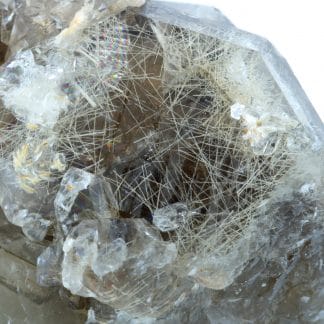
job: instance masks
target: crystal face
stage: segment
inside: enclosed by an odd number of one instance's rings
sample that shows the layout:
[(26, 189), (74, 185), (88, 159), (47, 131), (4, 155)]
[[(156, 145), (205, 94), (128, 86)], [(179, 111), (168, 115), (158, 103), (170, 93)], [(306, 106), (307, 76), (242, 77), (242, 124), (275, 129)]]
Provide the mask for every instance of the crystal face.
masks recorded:
[(236, 29), (219, 11), (205, 7), (149, 1), (144, 5), (143, 1), (33, 1), (1, 1), (1, 42), (6, 50), (0, 76), (0, 208), (0, 292), (0, 322), (64, 323), (159, 323), (320, 322), (323, 318), (323, 216), (323, 126), (286, 63), (265, 40)]

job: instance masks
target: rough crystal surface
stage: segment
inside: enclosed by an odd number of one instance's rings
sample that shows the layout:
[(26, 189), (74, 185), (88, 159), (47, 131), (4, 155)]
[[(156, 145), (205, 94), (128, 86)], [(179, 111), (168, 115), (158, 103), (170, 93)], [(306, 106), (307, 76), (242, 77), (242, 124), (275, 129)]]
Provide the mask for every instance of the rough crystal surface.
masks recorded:
[(97, 276), (102, 277), (107, 274), (115, 271), (119, 269), (127, 258), (127, 246), (124, 240), (120, 238), (118, 238), (109, 243), (105, 243), (100, 246), (97, 251), (97, 254), (93, 263), (92, 264), (92, 268)]
[(61, 264), (63, 255), (62, 250), (62, 242), (57, 242), (57, 243), (48, 247), (38, 256), (37, 261), (37, 282), (43, 286), (55, 286), (60, 284), (61, 280)]
[(3, 64), (0, 71), (0, 293), (0, 322), (55, 323), (153, 323), (317, 323), (323, 320), (323, 148), (324, 128), (285, 62), (266, 41), (236, 29), (219, 11), (197, 6), (150, 1), (144, 6), (143, 0), (83, 1), (0, 1), (1, 34), (0, 59)]
[(163, 232), (171, 231), (178, 228), (186, 222), (188, 222), (190, 217), (190, 213), (187, 206), (182, 203), (175, 203), (170, 205), (169, 205), (159, 209), (155, 210), (153, 214), (153, 222), (155, 226), (159, 228)]
[(92, 175), (84, 171), (74, 168), (70, 168), (65, 174), (60, 185), (60, 188), (55, 198), (54, 203), (55, 212), (57, 219), (62, 225), (64, 231), (67, 232), (67, 227), (71, 221), (69, 218), (69, 214), (74, 203), (80, 191), (87, 189), (92, 179)]
[[(13, 110), (17, 116), (28, 124), (35, 125), (44, 125), (51, 126), (56, 121), (60, 111), (66, 109), (68, 104), (68, 100), (60, 88), (60, 80), (64, 74), (63, 68), (53, 67), (46, 67), (35, 63), (34, 57), (32, 51), (25, 51), (18, 54), (15, 59), (8, 66), (5, 73), (0, 79), (0, 90), (5, 106)], [(39, 93), (43, 93), (44, 97), (37, 96)]]

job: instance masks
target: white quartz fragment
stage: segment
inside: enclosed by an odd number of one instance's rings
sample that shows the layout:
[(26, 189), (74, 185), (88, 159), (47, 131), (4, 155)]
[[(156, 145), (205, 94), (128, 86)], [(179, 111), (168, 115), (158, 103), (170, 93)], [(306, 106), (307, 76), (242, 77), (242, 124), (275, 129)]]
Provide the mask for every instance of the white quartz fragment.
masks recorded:
[(1, 76), (0, 81), (0, 92), (5, 106), (13, 111), (18, 118), (31, 125), (40, 125), (48, 127), (53, 127), (58, 118), (60, 112), (66, 110), (69, 103), (67, 96), (60, 90), (60, 86), (61, 80), (64, 74), (64, 69), (57, 66), (45, 66), (37, 64), (31, 51), (27, 50), (17, 54), (16, 58), (7, 66), (6, 73)]
[(96, 319), (94, 310), (91, 307), (88, 311), (87, 318), (87, 320), (85, 324), (94, 324), (98, 323)]
[(153, 214), (153, 224), (163, 232), (171, 231), (178, 228), (186, 222), (191, 215), (186, 204), (182, 203), (174, 203), (161, 208), (155, 210)]
[(245, 107), (245, 106), (239, 103), (236, 103), (231, 106), (231, 117), (234, 119), (238, 120), (240, 119), (242, 114)]
[(271, 154), (276, 148), (278, 140), (278, 135), (287, 133), (297, 127), (298, 123), (287, 115), (286, 113), (275, 114), (270, 111), (268, 111), (264, 108), (259, 106), (254, 107), (252, 106), (246, 106), (240, 115), (244, 129), (243, 130), (243, 138), (249, 143), (256, 154), (266, 155)]
[(102, 277), (108, 273), (113, 272), (120, 268), (126, 259), (127, 257), (127, 246), (124, 240), (119, 238), (109, 243), (105, 243), (98, 248), (97, 254), (92, 266), (93, 271), (100, 277)]
[(95, 293), (83, 285), (83, 277), (86, 270), (93, 262), (97, 253), (97, 248), (98, 232), (96, 227), (92, 226), (92, 223), (85, 221), (75, 228), (71, 232), (64, 242), (63, 247), (64, 256), (62, 264), (62, 282), (65, 288), (69, 289), (74, 294), (87, 297), (95, 297)]
[(13, 224), (14, 224), (21, 227), (26, 223), (26, 220), (28, 216), (28, 210), (26, 209), (21, 209), (16, 213), (14, 214), (12, 220), (11, 220)]
[(61, 31), (61, 33), (55, 37), (54, 42), (55, 45), (61, 48), (68, 48), (72, 46), (79, 41), (80, 36), (82, 32), (89, 24), (92, 20), (94, 13), (94, 2), (90, 3), (86, 3), (80, 10), (76, 12), (73, 18), (68, 27)]
[(29, 213), (27, 209), (23, 209), (18, 211), (13, 217), (12, 222), (16, 225), (22, 227), (23, 232), (30, 240), (37, 241), (42, 241), (46, 235), (48, 228), (51, 223), (51, 221), (44, 219), (40, 214), (36, 213)]
[[(92, 22), (100, 16), (100, 14), (95, 8), (95, 1), (89, 1), (84, 4), (75, 14), (68, 27), (62, 30), (59, 35), (56, 36), (54, 40), (54, 45), (62, 49), (66, 48), (70, 48), (77, 44), (80, 40), (83, 30), (89, 26)], [(123, 11), (128, 7), (139, 7), (145, 4), (145, 0), (117, 0), (113, 1), (108, 1), (101, 6), (102, 12), (104, 9), (108, 9), (107, 14), (112, 15), (116, 15)]]
[(21, 188), (28, 193), (34, 193), (38, 189), (40, 184), (44, 182), (47, 183), (51, 181), (54, 172), (63, 172), (66, 166), (64, 154), (55, 152), (53, 148), (56, 140), (54, 137), (42, 138), (38, 139), (32, 136), (26, 139), (26, 142), (19, 146), (17, 148), (13, 154), (13, 166), (17, 176)]
[(8, 220), (13, 224), (21, 227), (31, 220), (43, 218), (40, 215), (40, 207), (46, 193), (45, 191), (39, 191), (36, 193), (31, 194), (21, 189), (21, 187), (16, 174), (10, 163), (7, 161), (0, 159), (0, 188), (3, 188), (0, 191), (0, 206)]
[(315, 182), (310, 182), (312, 183), (306, 183), (302, 185), (299, 191), (301, 194), (305, 196), (310, 195), (313, 193), (314, 193), (316, 185)]
[(45, 237), (47, 233), (48, 229), (48, 228), (52, 222), (43, 218), (39, 215), (35, 213), (30, 213), (29, 216), (28, 222), (27, 222), (22, 226), (22, 230), (25, 235), (31, 240), (36, 241), (42, 241)]
[(66, 231), (65, 224), (67, 220), (72, 207), (80, 191), (81, 191), (87, 188), (93, 179), (93, 175), (83, 170), (72, 167), (65, 173), (61, 182), (60, 188), (56, 196), (54, 201), (55, 213), (58, 220)]
[(308, 303), (311, 298), (308, 296), (303, 296), (300, 298), (303, 303)]

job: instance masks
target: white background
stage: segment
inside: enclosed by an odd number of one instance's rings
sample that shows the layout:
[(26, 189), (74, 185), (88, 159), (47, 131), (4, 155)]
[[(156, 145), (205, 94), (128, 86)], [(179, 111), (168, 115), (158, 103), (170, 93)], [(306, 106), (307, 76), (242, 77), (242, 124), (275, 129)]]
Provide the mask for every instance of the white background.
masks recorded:
[(287, 60), (312, 103), (323, 121), (324, 121), (324, 17), (324, 0), (214, 0), (174, 0), (172, 1), (212, 5), (219, 9), (239, 28), (267, 38)]

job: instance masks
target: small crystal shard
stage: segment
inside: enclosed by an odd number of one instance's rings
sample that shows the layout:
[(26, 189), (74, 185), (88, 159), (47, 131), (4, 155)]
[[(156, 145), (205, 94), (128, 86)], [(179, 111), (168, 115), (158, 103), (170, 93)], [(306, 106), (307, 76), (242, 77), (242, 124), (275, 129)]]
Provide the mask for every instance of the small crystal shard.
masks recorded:
[(231, 117), (237, 120), (240, 120), (241, 117), (244, 109), (245, 107), (245, 106), (238, 103), (235, 103), (235, 104), (231, 106)]
[(171, 231), (176, 229), (187, 222), (190, 218), (190, 213), (186, 204), (180, 203), (173, 203), (175, 204), (168, 205), (162, 208), (155, 210), (153, 214), (153, 224), (157, 227), (163, 232)]
[(21, 188), (28, 193), (35, 193), (39, 188), (43, 188), (48, 182), (53, 181), (55, 171), (64, 171), (65, 167), (64, 156), (54, 151), (53, 148), (55, 142), (55, 138), (42, 138), (39, 140), (34, 140), (35, 133), (33, 137), (27, 138), (25, 143), (18, 147), (13, 156), (13, 166)]
[(64, 175), (60, 185), (60, 188), (55, 198), (54, 203), (55, 210), (56, 216), (58, 220), (62, 225), (64, 230), (67, 231), (66, 225), (67, 226), (69, 214), (74, 203), (80, 191), (84, 190), (88, 187), (92, 180), (92, 175), (85, 171), (75, 168), (70, 168)]
[(41, 253), (37, 259), (37, 281), (40, 285), (45, 286), (58, 286), (61, 282), (61, 264), (63, 255), (62, 248), (62, 244), (60, 241), (48, 247)]
[(41, 215), (34, 213), (29, 213), (27, 217), (26, 216), (26, 220), (22, 226), (22, 230), (25, 235), (31, 240), (36, 241), (42, 241), (46, 235), (48, 228), (51, 223), (52, 222), (41, 217)]
[(44, 204), (41, 203), (44, 198), (45, 192), (41, 192), (36, 195), (34, 191), (29, 193), (21, 188), (21, 184), (14, 170), (8, 162), (2, 161), (2, 170), (0, 170), (0, 184), (7, 189), (0, 192), (0, 205), (5, 215), (10, 222), (21, 227), (32, 221), (36, 222), (35, 224), (41, 232), (40, 236), (46, 233), (47, 228), (51, 222), (42, 218), (40, 212)]
[(97, 253), (97, 248), (98, 232), (96, 227), (94, 227), (90, 221), (83, 222), (74, 229), (73, 230), (64, 242), (63, 247), (64, 256), (62, 264), (62, 284), (74, 294), (89, 297), (95, 297), (96, 294), (83, 285), (83, 277), (86, 270), (93, 262)]
[[(67, 109), (68, 100), (64, 94), (60, 89), (60, 79), (63, 74), (63, 68), (47, 68), (42, 65), (36, 64), (32, 51), (25, 51), (18, 54), (15, 60), (9, 64), (5, 74), (0, 79), (0, 91), (5, 105), (13, 111), (19, 118), (32, 125), (40, 125), (53, 126), (56, 121), (61, 110)], [(47, 94), (43, 96), (38, 96), (39, 93)]]

